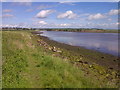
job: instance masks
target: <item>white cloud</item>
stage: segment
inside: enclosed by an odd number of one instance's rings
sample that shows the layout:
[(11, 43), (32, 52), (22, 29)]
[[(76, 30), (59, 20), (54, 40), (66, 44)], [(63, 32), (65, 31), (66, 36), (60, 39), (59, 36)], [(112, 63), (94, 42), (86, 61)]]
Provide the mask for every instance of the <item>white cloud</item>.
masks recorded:
[(65, 24), (60, 24), (57, 26), (64, 26), (62, 27), (70, 26), (70, 24), (64, 23)]
[(4, 9), (3, 12), (8, 13), (8, 12), (12, 12), (12, 10), (10, 9)]
[(119, 10), (117, 9), (111, 9), (113, 10), (109, 10), (111, 11), (107, 14), (112, 15), (118, 15), (119, 12), (120, 14), (120, 8)]
[(1, 16), (3, 17), (1, 18), (10, 18), (15, 16), (11, 14), (5, 14)]
[(91, 28), (97, 28), (110, 29), (117, 29), (118, 28), (118, 24), (120, 23), (101, 23), (97, 22), (95, 23), (91, 22), (87, 24), (86, 23), (86, 27)]
[(16, 24), (3, 24), (0, 26), (5, 27), (18, 27), (18, 25)]
[(31, 28), (31, 25), (24, 22), (25, 23), (21, 23), (11, 24), (2, 24), (2, 27), (14, 27), (27, 28)]
[(37, 23), (44, 25), (48, 24), (44, 21), (40, 21)]
[(93, 23), (91, 22), (87, 24), (79, 23), (63, 23), (59, 24), (55, 23), (47, 23), (44, 21), (39, 21), (39, 22), (31, 24), (24, 23), (14, 24), (2, 24), (2, 27), (15, 27), (28, 28), (32, 28), (30, 27), (34, 28), (32, 27), (37, 28), (96, 28), (111, 29), (118, 29), (118, 24), (120, 24), (120, 23), (116, 22), (117, 23)]
[(90, 20), (94, 20), (106, 18), (106, 16), (100, 13), (96, 13), (98, 14), (89, 15), (88, 19)]
[(50, 14), (54, 12), (54, 10), (42, 10), (35, 16), (38, 18), (45, 18)]
[(65, 18), (72, 19), (77, 17), (77, 14), (73, 13), (70, 9), (69, 11), (65, 11), (67, 12), (61, 14), (56, 17), (58, 18)]

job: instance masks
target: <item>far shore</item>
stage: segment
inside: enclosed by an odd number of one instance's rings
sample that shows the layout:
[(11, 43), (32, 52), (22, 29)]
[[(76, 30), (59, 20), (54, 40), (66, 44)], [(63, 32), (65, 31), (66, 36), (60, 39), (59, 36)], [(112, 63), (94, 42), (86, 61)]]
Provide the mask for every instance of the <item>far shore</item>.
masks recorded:
[(120, 33), (120, 30), (118, 29), (119, 30), (115, 29), (96, 29), (82, 28), (2, 28), (3, 31), (8, 31), (6, 30), (10, 31), (8, 30), (15, 31), (27, 30), (40, 31), (60, 31), (73, 32), (78, 32), (91, 33)]

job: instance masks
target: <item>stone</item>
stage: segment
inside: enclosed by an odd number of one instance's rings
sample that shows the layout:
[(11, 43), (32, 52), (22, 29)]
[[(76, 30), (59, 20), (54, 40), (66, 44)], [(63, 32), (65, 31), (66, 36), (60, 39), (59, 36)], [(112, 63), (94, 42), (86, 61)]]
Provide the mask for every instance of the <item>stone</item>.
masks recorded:
[(105, 57), (100, 57), (103, 59)]
[(84, 64), (88, 64), (88, 62), (84, 62)]
[(112, 60), (115, 61), (117, 60)]
[(47, 49), (52, 50), (52, 48), (50, 47)]
[(108, 68), (112, 70), (113, 68), (112, 67)]
[(83, 61), (78, 61), (79, 63), (83, 63)]
[(80, 60), (82, 59), (81, 57)]
[(89, 68), (92, 68), (94, 66), (90, 65), (89, 64)]
[(57, 52), (61, 53), (63, 51), (57, 50)]

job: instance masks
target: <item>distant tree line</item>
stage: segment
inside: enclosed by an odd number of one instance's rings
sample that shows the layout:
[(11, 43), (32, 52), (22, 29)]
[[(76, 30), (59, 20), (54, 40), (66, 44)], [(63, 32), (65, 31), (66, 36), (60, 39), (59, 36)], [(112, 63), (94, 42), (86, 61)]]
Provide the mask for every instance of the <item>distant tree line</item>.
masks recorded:
[(2, 27), (2, 30), (12, 30), (10, 31), (15, 30), (36, 30), (33, 28), (22, 28), (16, 27), (18, 28), (14, 27)]
[(10, 28), (12, 27), (2, 27), (2, 30), (12, 30), (10, 31), (17, 30), (34, 30), (47, 31), (61, 31), (74, 32), (98, 32), (105, 33), (103, 32), (108, 33), (106, 32), (112, 33), (116, 33), (120, 32), (120, 30), (109, 30), (105, 29), (91, 28), (26, 28), (14, 27)]

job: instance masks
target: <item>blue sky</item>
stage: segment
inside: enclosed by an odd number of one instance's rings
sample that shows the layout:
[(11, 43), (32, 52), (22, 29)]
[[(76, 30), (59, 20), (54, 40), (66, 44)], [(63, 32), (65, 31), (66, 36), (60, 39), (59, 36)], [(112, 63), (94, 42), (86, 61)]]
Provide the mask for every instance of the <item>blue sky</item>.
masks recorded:
[(3, 26), (14, 27), (27, 27), (32, 28), (30, 27), (41, 28), (98, 28), (113, 29), (117, 29), (119, 23), (118, 22), (118, 3), (116, 2), (17, 2), (3, 2), (2, 5), (2, 24)]

